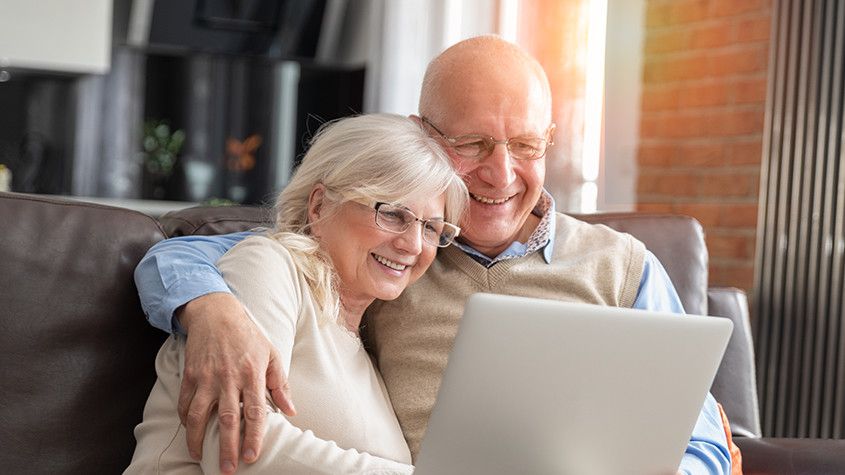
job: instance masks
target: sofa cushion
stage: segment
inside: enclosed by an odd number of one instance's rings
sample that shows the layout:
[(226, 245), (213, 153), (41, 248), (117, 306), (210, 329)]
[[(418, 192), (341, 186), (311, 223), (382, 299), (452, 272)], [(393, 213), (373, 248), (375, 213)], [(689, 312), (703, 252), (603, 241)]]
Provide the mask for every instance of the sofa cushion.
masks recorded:
[(832, 475), (845, 473), (845, 440), (819, 439), (765, 438), (752, 438), (736, 437), (734, 440), (742, 452), (743, 460), (743, 470), (746, 475), (768, 475), (772, 474), (787, 475)]
[(135, 445), (132, 428), (141, 420), (143, 407), (154, 380), (154, 357), (165, 335), (153, 329), (144, 320), (133, 281), (133, 269), (149, 247), (164, 236), (156, 220), (136, 212), (103, 206), (11, 193), (0, 193), (0, 361), (0, 422), (0, 463), (3, 473), (120, 473), (129, 462)]

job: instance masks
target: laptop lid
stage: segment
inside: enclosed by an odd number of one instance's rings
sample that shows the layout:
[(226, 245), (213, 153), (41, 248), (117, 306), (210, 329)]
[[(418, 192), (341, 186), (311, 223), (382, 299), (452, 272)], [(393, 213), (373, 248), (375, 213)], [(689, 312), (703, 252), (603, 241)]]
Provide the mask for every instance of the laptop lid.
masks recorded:
[(468, 300), (416, 465), (416, 474), (630, 474), (675, 473), (725, 349), (733, 326), (730, 319), (681, 315), (489, 294), (475, 294)]

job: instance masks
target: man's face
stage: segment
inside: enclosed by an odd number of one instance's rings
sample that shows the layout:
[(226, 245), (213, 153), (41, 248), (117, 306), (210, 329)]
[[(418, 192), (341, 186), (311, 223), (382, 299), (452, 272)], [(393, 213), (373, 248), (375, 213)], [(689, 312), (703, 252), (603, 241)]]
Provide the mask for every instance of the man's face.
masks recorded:
[[(498, 144), (489, 156), (480, 159), (463, 157), (447, 148), (458, 172), (464, 177), (471, 197), (468, 213), (462, 224), (461, 239), (489, 257), (497, 255), (515, 241), (526, 242), (537, 223), (529, 218), (541, 195), (545, 173), (545, 158), (533, 160), (518, 160), (511, 158), (505, 144)], [(497, 81), (481, 82), (476, 80), (475, 84), (461, 86), (455, 94), (445, 94), (440, 102), (443, 106), (440, 122), (434, 124), (445, 134), (452, 137), (468, 134), (479, 134), (493, 137), (497, 140), (505, 140), (512, 137), (529, 136), (545, 138), (549, 127), (548, 104), (537, 84), (507, 84), (498, 89), (491, 87)]]

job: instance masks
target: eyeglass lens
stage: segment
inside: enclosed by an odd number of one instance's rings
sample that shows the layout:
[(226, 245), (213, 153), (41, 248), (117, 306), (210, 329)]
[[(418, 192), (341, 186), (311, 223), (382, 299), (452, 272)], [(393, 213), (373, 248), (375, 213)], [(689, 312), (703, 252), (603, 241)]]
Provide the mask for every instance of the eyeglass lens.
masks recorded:
[(461, 156), (482, 158), (491, 154), (496, 144), (502, 143), (506, 144), (509, 152), (514, 158), (521, 159), (533, 159), (542, 157), (545, 153), (546, 145), (546, 141), (540, 138), (524, 137), (511, 138), (506, 141), (496, 141), (489, 137), (477, 135), (456, 137), (452, 141), (452, 148)]
[[(404, 208), (384, 203), (380, 203), (376, 205), (376, 224), (387, 230), (398, 233), (405, 232), (414, 222), (419, 220), (412, 212)], [(422, 223), (422, 235), (424, 240), (429, 243), (440, 247), (444, 247), (450, 244), (453, 240), (456, 234), (455, 227), (438, 219), (430, 219), (428, 220), (420, 220)]]

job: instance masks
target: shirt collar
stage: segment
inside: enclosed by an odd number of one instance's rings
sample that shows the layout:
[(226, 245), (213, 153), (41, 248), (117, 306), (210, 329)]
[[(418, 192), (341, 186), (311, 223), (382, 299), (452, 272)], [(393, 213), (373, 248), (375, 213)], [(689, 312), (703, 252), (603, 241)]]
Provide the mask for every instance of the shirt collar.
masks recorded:
[(500, 261), (523, 257), (538, 250), (543, 249), (543, 257), (546, 263), (551, 263), (554, 239), (550, 239), (556, 233), (555, 204), (553, 197), (544, 189), (539, 200), (532, 213), (541, 218), (540, 222), (525, 244), (519, 241), (513, 242), (499, 255), (491, 259), (467, 244), (455, 241), (453, 244), (484, 266), (489, 267)]

